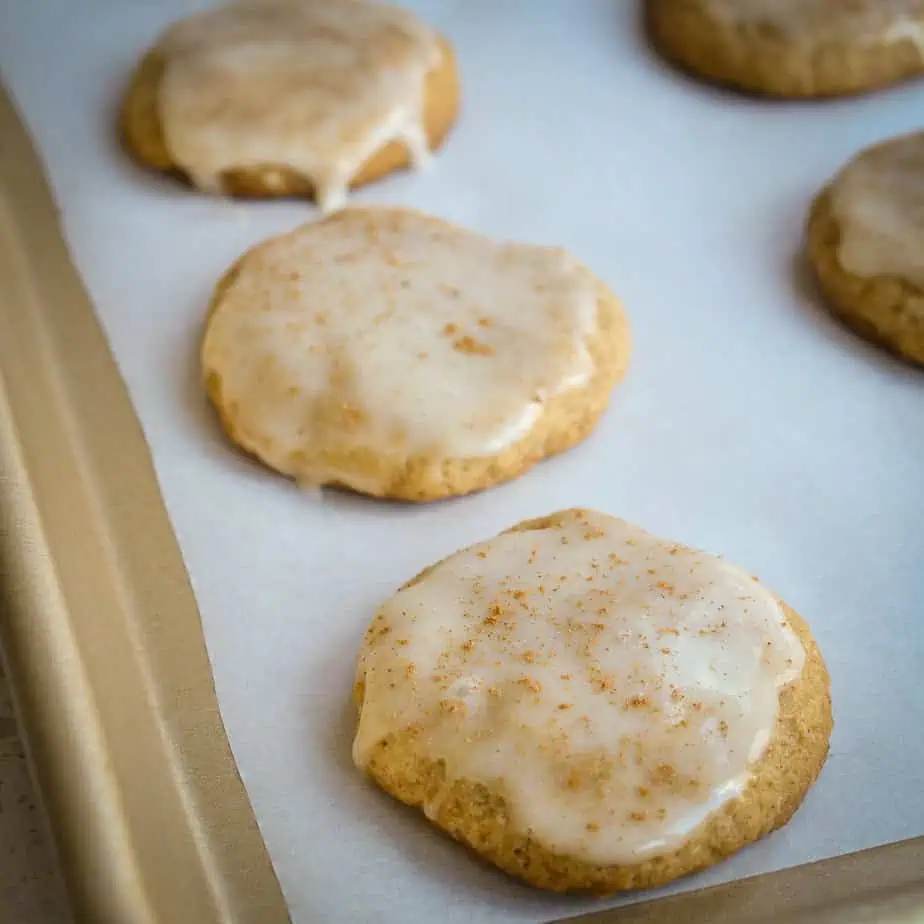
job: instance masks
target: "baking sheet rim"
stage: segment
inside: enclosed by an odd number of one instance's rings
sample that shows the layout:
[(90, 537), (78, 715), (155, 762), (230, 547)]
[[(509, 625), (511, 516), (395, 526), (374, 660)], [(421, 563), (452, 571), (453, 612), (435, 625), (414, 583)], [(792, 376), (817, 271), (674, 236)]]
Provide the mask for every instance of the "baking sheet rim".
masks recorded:
[[(13, 294), (0, 300), (0, 476), (0, 539), (5, 617), (0, 625), (27, 740), (78, 919), (126, 924), (179, 924), (197, 903), (196, 923), (282, 924), (290, 919), (230, 750), (219, 713), (195, 600), (159, 491), (146, 444), (115, 363), (66, 248), (41, 163), (4, 88), (0, 87), (0, 236), (11, 244), (0, 251), (0, 291)], [(685, 921), (821, 920), (828, 912), (843, 920), (851, 908), (893, 920), (924, 920), (924, 839), (920, 838), (611, 911), (592, 911), (575, 920), (589, 923), (673, 921), (681, 910)], [(88, 642), (106, 629), (118, 630), (104, 639), (111, 646), (119, 635), (130, 662), (120, 671), (93, 672)], [(141, 707), (131, 721), (132, 745), (145, 736), (160, 762), (143, 764), (118, 730), (126, 716), (106, 694), (116, 690)], [(92, 621), (65, 577), (75, 569), (101, 582)], [(60, 542), (69, 524), (74, 534), (82, 527), (76, 516), (95, 510), (93, 540)], [(53, 470), (56, 495), (81, 499), (73, 506), (47, 503)], [(28, 462), (51, 452), (59, 468), (39, 470)], [(156, 778), (164, 802), (144, 807)], [(86, 451), (101, 442), (119, 448), (116, 454)], [(157, 883), (184, 883), (184, 889), (157, 889)], [(75, 736), (65, 718), (79, 722), (83, 734)], [(160, 857), (157, 870), (143, 858)], [(171, 850), (156, 849), (169, 836)], [(77, 464), (61, 467), (70, 455)]]
[(113, 358), (63, 240), (56, 209), (36, 153), (4, 87), (0, 86), (0, 441), (0, 549), (3, 571), (3, 642), (32, 761), (78, 920), (119, 924), (282, 924), (290, 918), (223, 729), (196, 603), (161, 496), (146, 443)]

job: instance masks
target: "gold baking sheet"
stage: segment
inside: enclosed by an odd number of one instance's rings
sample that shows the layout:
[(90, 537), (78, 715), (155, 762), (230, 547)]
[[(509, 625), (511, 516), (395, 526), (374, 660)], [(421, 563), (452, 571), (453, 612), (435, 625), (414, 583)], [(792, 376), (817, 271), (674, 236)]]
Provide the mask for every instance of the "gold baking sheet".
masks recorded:
[(143, 436), (107, 346), (59, 232), (56, 212), (37, 158), (6, 93), (0, 94), (0, 590), (3, 595), (3, 638), (33, 761), (53, 826), (69, 889), (80, 920), (118, 924), (278, 924), (290, 920), (222, 728), (195, 601), (161, 498)]
[[(196, 607), (183, 564), (163, 506), (144, 439), (111, 355), (64, 245), (40, 164), (5, 93), (0, 95), (0, 591), (3, 595), (3, 637), (36, 772), (47, 804), (69, 889), (80, 920), (118, 924), (208, 924), (218, 922), (273, 924), (290, 920), (223, 731)], [(577, 919), (588, 924), (732, 921), (924, 921), (924, 838), (810, 865)]]

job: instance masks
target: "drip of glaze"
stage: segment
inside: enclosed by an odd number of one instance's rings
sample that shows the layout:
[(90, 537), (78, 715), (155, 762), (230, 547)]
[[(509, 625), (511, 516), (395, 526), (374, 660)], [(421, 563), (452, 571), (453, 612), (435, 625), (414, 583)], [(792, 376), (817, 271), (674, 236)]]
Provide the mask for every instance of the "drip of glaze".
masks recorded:
[(243, 0), (184, 20), (168, 30), (157, 47), (164, 60), (158, 102), (166, 143), (174, 160), (200, 190), (220, 194), (224, 175), (233, 170), (260, 169), (264, 183), (282, 185), (287, 171), (311, 180), (320, 209), (329, 213), (343, 206), (353, 178), (370, 157), (393, 140), (405, 145), (414, 166), (425, 165), (430, 154), (423, 118), (425, 80), (441, 54), (435, 33), (400, 8), (363, 0)]

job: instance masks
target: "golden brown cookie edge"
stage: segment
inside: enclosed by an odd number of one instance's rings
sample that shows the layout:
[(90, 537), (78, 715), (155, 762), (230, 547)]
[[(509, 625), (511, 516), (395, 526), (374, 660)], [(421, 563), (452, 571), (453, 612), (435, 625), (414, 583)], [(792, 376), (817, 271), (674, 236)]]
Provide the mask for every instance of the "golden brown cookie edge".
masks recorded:
[[(696, 830), (679, 850), (632, 865), (597, 866), (549, 850), (535, 839), (519, 833), (510, 826), (504, 797), (480, 783), (459, 779), (446, 786), (444, 762), (415, 755), (413, 735), (395, 733), (375, 747), (365, 772), (387, 793), (416, 809), (428, 804), (441, 806), (431, 822), (493, 865), (537, 888), (557, 892), (588, 892), (601, 896), (631, 889), (655, 887), (707, 868), (786, 824), (799, 807), (825, 764), (833, 725), (829, 673), (811, 631), (801, 616), (781, 600), (786, 617), (805, 648), (806, 658), (801, 677), (781, 691), (779, 716), (770, 745), (754, 769), (752, 781), (742, 795), (727, 804)], [(577, 508), (522, 522), (504, 532), (551, 528), (585, 512)], [(361, 710), (364, 692), (360, 677), (353, 688), (354, 703)], [(443, 562), (436, 562), (403, 586), (417, 584)]]
[[(906, 280), (889, 276), (864, 278), (851, 274), (842, 267), (838, 258), (840, 229), (831, 207), (830, 185), (816, 197), (809, 211), (806, 234), (806, 251), (809, 263), (828, 308), (853, 331), (872, 343), (884, 347), (898, 357), (919, 365), (924, 365), (924, 292)], [(914, 302), (919, 306), (916, 310), (907, 310)]]
[[(645, 27), (652, 45), (660, 55), (687, 75), (758, 96), (786, 99), (832, 98), (870, 93), (924, 74), (924, 54), (910, 38), (886, 44), (881, 42), (855, 47), (839, 44), (822, 45), (810, 55), (772, 37), (746, 33), (715, 20), (697, 0), (645, 0)], [(919, 24), (924, 28), (924, 16)]]
[[(150, 169), (180, 177), (188, 184), (188, 179), (169, 152), (159, 116), (157, 99), (164, 66), (164, 58), (156, 46), (145, 54), (132, 76), (121, 104), (118, 122), (122, 146), (135, 161)], [(440, 63), (427, 74), (425, 85), (424, 126), (431, 150), (436, 150), (441, 146), (457, 118), (461, 102), (461, 89), (455, 54), (448, 40), (439, 35)], [(222, 178), (223, 191), (228, 195), (244, 198), (282, 198), (314, 195), (313, 185), (307, 178), (287, 168), (269, 165), (261, 168), (244, 168), (226, 172)], [(393, 140), (377, 151), (360, 169), (349, 185), (354, 188), (373, 182), (393, 172), (410, 166), (411, 158), (406, 145)]]
[[(587, 344), (596, 370), (585, 387), (573, 389), (551, 399), (533, 429), (522, 439), (499, 455), (461, 459), (415, 456), (399, 462), (387, 460), (368, 449), (349, 460), (338, 460), (335, 468), (357, 468), (378, 484), (378, 491), (362, 491), (341, 482), (330, 482), (327, 486), (384, 499), (423, 503), (479, 492), (520, 476), (539, 462), (574, 447), (590, 435), (609, 404), (612, 392), (627, 372), (631, 350), (631, 334), (628, 319), (618, 298), (584, 266), (580, 268), (594, 279), (598, 295), (598, 333)], [(238, 428), (232, 411), (223, 400), (220, 375), (210, 370), (205, 354), (208, 321), (220, 305), (222, 295), (255, 254), (274, 243), (272, 238), (250, 249), (232, 265), (219, 281), (209, 305), (200, 354), (204, 384), (230, 442), (275, 471), (280, 471), (261, 457), (255, 442)], [(353, 207), (313, 224), (332, 223), (363, 214), (377, 215), (413, 212), (409, 209)], [(427, 220), (450, 224), (427, 214)], [(283, 470), (282, 474), (292, 477), (295, 473)]]

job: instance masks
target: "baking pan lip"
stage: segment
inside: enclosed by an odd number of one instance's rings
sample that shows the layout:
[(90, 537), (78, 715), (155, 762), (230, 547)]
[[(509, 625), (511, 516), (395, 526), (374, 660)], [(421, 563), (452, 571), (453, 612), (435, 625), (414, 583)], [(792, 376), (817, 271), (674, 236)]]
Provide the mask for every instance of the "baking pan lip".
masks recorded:
[(223, 730), (195, 599), (161, 496), (147, 446), (119, 373), (63, 240), (56, 209), (35, 150), (6, 90), (0, 85), (0, 398), (0, 558), (4, 615), (0, 627), (28, 747), (77, 919), (118, 924), (219, 924), (282, 924), (291, 920)]

